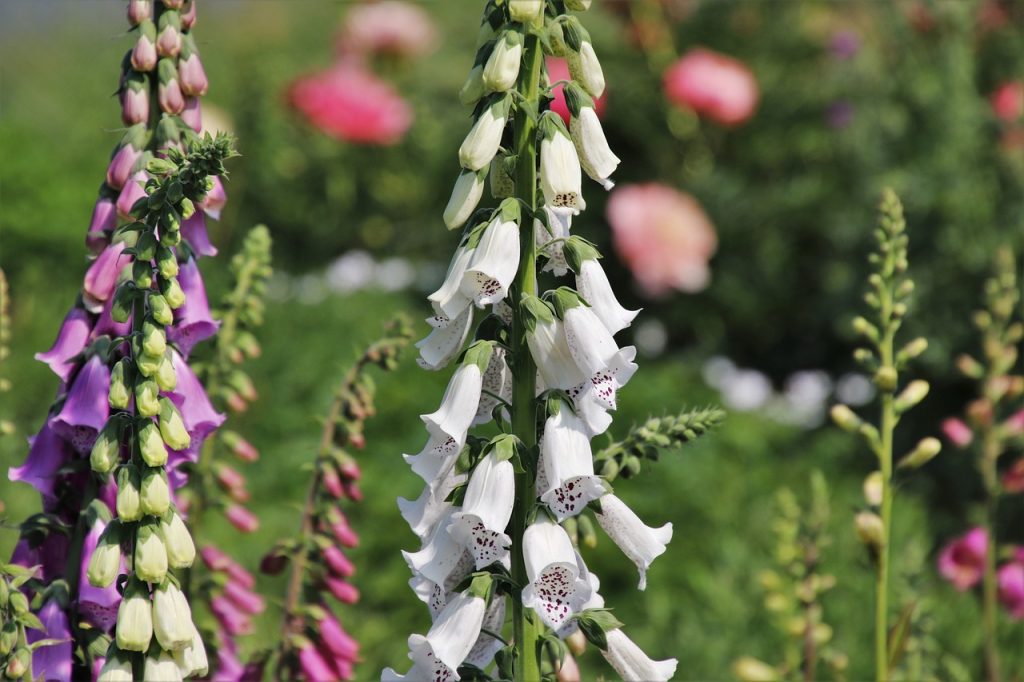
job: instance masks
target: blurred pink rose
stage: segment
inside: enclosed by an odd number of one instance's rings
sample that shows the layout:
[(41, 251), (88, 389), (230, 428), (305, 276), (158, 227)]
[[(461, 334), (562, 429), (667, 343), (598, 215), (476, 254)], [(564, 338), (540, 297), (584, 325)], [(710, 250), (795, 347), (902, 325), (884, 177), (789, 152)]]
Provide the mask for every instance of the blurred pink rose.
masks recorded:
[(982, 578), (985, 568), (986, 556), (988, 549), (988, 537), (987, 532), (984, 528), (976, 527), (961, 537), (951, 542), (944, 547), (938, 559), (938, 566), (940, 574), (954, 585), (957, 590), (964, 591), (978, 583)]
[[(564, 59), (556, 57), (546, 57), (546, 65), (550, 82), (554, 83), (561, 80), (571, 80), (567, 63)], [(570, 121), (570, 113), (564, 95), (564, 85), (560, 85), (552, 90), (553, 98), (551, 105), (551, 110), (560, 115), (567, 125)], [(595, 111), (600, 117), (605, 109), (607, 95), (607, 91), (595, 101)]]
[(948, 440), (957, 447), (963, 448), (969, 446), (973, 439), (973, 431), (962, 419), (951, 417), (944, 420), (941, 425), (941, 429)]
[(736, 126), (748, 120), (755, 112), (759, 97), (758, 85), (750, 69), (743, 63), (725, 55), (702, 48), (697, 48), (690, 51), (669, 67), (664, 75), (663, 84), (665, 95), (671, 102), (683, 108), (688, 108), (703, 116), (727, 126)]
[(651, 296), (663, 295), (673, 289), (689, 292), (699, 291), (707, 285), (710, 276), (708, 262), (717, 248), (717, 238), (712, 224), (697, 201), (690, 195), (661, 184), (651, 183), (642, 185), (624, 185), (613, 191), (607, 206), (607, 218), (612, 228), (615, 247), (644, 291)]
[(391, 86), (363, 68), (350, 62), (341, 62), (327, 71), (301, 78), (291, 85), (288, 95), (290, 103), (307, 117), (313, 125), (329, 135), (350, 142), (378, 145), (390, 145), (399, 142), (412, 123), (413, 115), (410, 108)]
[(438, 32), (429, 15), (418, 6), (398, 0), (384, 0), (380, 2), (354, 5), (347, 14), (344, 25), (338, 39), (338, 50), (341, 55), (358, 54), (386, 54), (405, 57), (416, 57), (430, 52), (437, 46)]
[(1017, 620), (1024, 620), (1024, 563), (1012, 562), (1004, 565), (1000, 568), (997, 575), (999, 601), (1007, 608), (1012, 619)]
[(1024, 111), (1024, 84), (1020, 81), (1010, 81), (1000, 85), (989, 97), (991, 107), (996, 117), (1004, 121), (1011, 122), (1019, 119)]

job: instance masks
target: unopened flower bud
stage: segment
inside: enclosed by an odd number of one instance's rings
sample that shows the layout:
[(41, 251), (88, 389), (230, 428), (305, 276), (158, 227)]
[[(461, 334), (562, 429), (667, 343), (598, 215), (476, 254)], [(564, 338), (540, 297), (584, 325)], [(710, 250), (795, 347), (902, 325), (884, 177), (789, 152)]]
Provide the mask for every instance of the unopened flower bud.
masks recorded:
[(177, 512), (172, 512), (169, 521), (162, 520), (160, 527), (166, 548), (169, 565), (173, 568), (185, 568), (191, 566), (194, 561), (196, 553), (194, 542), (185, 524)]
[(732, 673), (742, 682), (773, 682), (784, 679), (779, 671), (774, 667), (758, 659), (748, 656), (744, 656), (734, 662), (732, 668)]
[(852, 324), (854, 331), (872, 341), (877, 343), (880, 337), (877, 327), (871, 323), (864, 317), (858, 316), (853, 320)]
[(221, 434), (221, 441), (240, 459), (247, 462), (253, 462), (259, 459), (259, 452), (254, 446), (235, 432), (231, 431), (223, 431)]
[(126, 283), (123, 283), (117, 287), (115, 292), (110, 313), (112, 321), (120, 323), (126, 323), (131, 318), (133, 311), (133, 306), (136, 294), (134, 287), (130, 286)]
[[(183, 678), (194, 677), (202, 678), (206, 676), (209, 670), (208, 660), (205, 647), (201, 635), (193, 623), (191, 644), (174, 653), (175, 661)], [(254, 679), (263, 679), (260, 675)], [(248, 666), (245, 671), (248, 675)]]
[(884, 482), (882, 473), (879, 471), (874, 471), (865, 478), (863, 484), (863, 492), (866, 502), (873, 507), (880, 507), (883, 497), (883, 488)]
[(152, 17), (152, 0), (129, 0), (128, 4), (127, 15), (128, 21), (133, 27)]
[(106, 180), (108, 186), (120, 191), (129, 181), (142, 154), (142, 147), (144, 146), (145, 124), (136, 124), (125, 134), (121, 145), (112, 157), (107, 169)]
[(191, 443), (191, 439), (180, 414), (176, 406), (167, 397), (161, 397), (159, 403), (159, 424), (162, 438), (172, 450), (183, 450), (188, 448)]
[(108, 650), (102, 667), (97, 678), (97, 682), (134, 682), (134, 673), (132, 663), (130, 658), (118, 649), (116, 645), (112, 644)]
[(120, 460), (120, 446), (121, 424), (119, 419), (110, 418), (98, 435), (90, 453), (90, 466), (93, 471), (103, 474), (111, 473)]
[(483, 65), (476, 65), (470, 72), (465, 82), (459, 92), (459, 100), (464, 105), (470, 105), (474, 104), (482, 98), (486, 92), (486, 90), (483, 79)]
[(151, 417), (156, 415), (159, 411), (159, 388), (155, 381), (151, 379), (143, 377), (139, 377), (135, 385), (135, 401), (137, 413), (141, 416), (146, 417)]
[(120, 94), (122, 110), (122, 121), (127, 125), (134, 125), (147, 122), (149, 115), (149, 92), (148, 81), (143, 74), (136, 72), (127, 78)]
[(334, 597), (344, 604), (353, 604), (359, 601), (359, 592), (357, 588), (344, 580), (326, 574), (323, 578), (324, 584)]
[(885, 531), (883, 522), (880, 516), (872, 512), (865, 511), (857, 514), (855, 518), (855, 527), (858, 537), (862, 543), (871, 549), (873, 553), (877, 553), (885, 544)]
[(162, 356), (166, 349), (166, 335), (164, 329), (146, 321), (143, 326), (142, 335), (142, 347), (145, 354), (153, 356)]
[(565, 642), (572, 654), (576, 656), (581, 656), (586, 651), (587, 645), (587, 641), (585, 635), (579, 630), (577, 630), (567, 637), (566, 637)]
[(166, 114), (177, 115), (184, 111), (185, 103), (184, 97), (174, 64), (173, 59), (165, 58), (160, 60), (158, 67), (160, 78), (158, 88), (158, 99), (161, 108)]
[(476, 171), (482, 169), (488, 165), (498, 151), (506, 123), (510, 101), (507, 96), (487, 107), (480, 114), (460, 147), (459, 154), (460, 163), (463, 168)]
[(160, 275), (166, 279), (172, 278), (177, 276), (179, 272), (179, 267), (177, 257), (173, 250), (162, 245), (157, 247), (155, 256), (157, 268)]
[(507, 4), (511, 21), (529, 23), (534, 21), (543, 15), (544, 4), (543, 0), (510, 0)]
[(927, 350), (928, 344), (927, 339), (922, 337), (918, 337), (905, 345), (899, 352), (897, 356), (897, 361), (903, 362), (917, 358)]
[(165, 581), (153, 592), (152, 609), (152, 615), (154, 634), (157, 640), (163, 649), (170, 651), (181, 649), (191, 644), (193, 627), (190, 608), (184, 595), (176, 585), (169, 581)]
[(600, 98), (605, 88), (605, 80), (602, 68), (590, 40), (585, 38), (578, 51), (570, 50), (566, 56), (566, 60), (572, 79), (578, 82), (593, 98)]
[(173, 324), (173, 313), (165, 298), (159, 294), (151, 293), (148, 298), (151, 316), (156, 323), (160, 325), (167, 326)]
[(455, 183), (452, 193), (443, 215), (444, 222), (448, 229), (456, 229), (464, 225), (476, 209), (482, 196), (484, 187), (484, 173), (480, 171), (464, 171), (459, 176)]
[(852, 432), (857, 431), (863, 422), (849, 407), (843, 404), (837, 404), (832, 407), (830, 413), (832, 419), (834, 423), (845, 431)]
[(168, 565), (168, 558), (164, 542), (158, 531), (158, 527), (151, 524), (143, 524), (137, 531), (137, 535), (134, 559), (134, 567), (136, 576), (141, 580), (151, 583), (161, 583), (166, 576)]
[(175, 11), (166, 11), (161, 14), (159, 20), (159, 32), (157, 38), (157, 48), (158, 54), (162, 57), (177, 57), (181, 50), (182, 42), (180, 30), (181, 25), (180, 14)]
[[(0, 629), (0, 656), (7, 656), (14, 648), (18, 644), (19, 636), (18, 626), (12, 619), (4, 623)], [(4, 585), (4, 589), (7, 589), (5, 580), (0, 581)], [(7, 599), (5, 595), (4, 598), (0, 603), (6, 603)]]
[(158, 428), (152, 421), (146, 420), (138, 430), (138, 438), (141, 457), (150, 467), (161, 467), (166, 464), (168, 455), (167, 450)]
[(592, 3), (592, 0), (566, 0), (565, 5), (568, 10), (573, 11), (584, 11), (589, 9)]
[(135, 247), (136, 259), (144, 261), (151, 261), (155, 256), (158, 243), (156, 238), (152, 231), (147, 231), (140, 235)]
[(176, 310), (184, 304), (185, 300), (185, 296), (176, 277), (161, 277), (159, 280), (160, 291), (172, 309)]
[(152, 613), (149, 595), (144, 585), (137, 580), (133, 580), (128, 585), (118, 611), (115, 633), (117, 647), (126, 651), (144, 652), (148, 650), (152, 636)]
[(168, 354), (165, 354), (154, 377), (155, 380), (161, 391), (167, 392), (172, 391), (177, 387), (177, 376), (173, 365)]
[(243, 533), (252, 533), (259, 529), (259, 520), (253, 513), (246, 508), (236, 504), (232, 504), (225, 511), (225, 516), (232, 525)]
[(874, 383), (878, 389), (884, 392), (890, 393), (894, 392), (897, 386), (898, 376), (896, 369), (891, 366), (885, 366), (878, 369), (873, 378)]
[(267, 575), (278, 575), (284, 571), (288, 564), (289, 559), (288, 556), (277, 551), (271, 551), (262, 558), (260, 564), (260, 571)]
[(923, 380), (914, 380), (897, 396), (894, 402), (894, 407), (897, 413), (904, 412), (918, 404), (927, 396), (930, 386), (928, 382)]
[(5, 674), (8, 679), (16, 680), (25, 677), (27, 673), (31, 670), (32, 654), (28, 648), (19, 648), (14, 653), (7, 661), (5, 669)]
[(129, 464), (118, 470), (117, 477), (118, 490), (116, 497), (116, 509), (118, 517), (121, 521), (127, 522), (139, 520), (142, 516), (140, 496), (141, 477), (135, 465)]
[(134, 69), (140, 72), (150, 72), (155, 68), (158, 60), (156, 41), (156, 27), (150, 19), (146, 19), (138, 25), (138, 37), (132, 51), (130, 60)]
[(979, 379), (984, 376), (985, 368), (975, 359), (969, 355), (963, 354), (958, 357), (956, 363), (958, 370), (966, 377), (974, 379)]
[(921, 440), (914, 449), (909, 453), (899, 462), (898, 467), (915, 469), (923, 465), (935, 457), (941, 451), (941, 444), (939, 440), (933, 437), (929, 437)]
[(142, 476), (140, 493), (141, 507), (144, 514), (161, 517), (170, 508), (170, 493), (168, 481), (163, 468), (149, 468)]
[(483, 69), (482, 78), (485, 89), (491, 92), (505, 92), (514, 86), (518, 77), (523, 51), (523, 38), (520, 32), (510, 29), (502, 32), (495, 45)]
[(121, 560), (121, 551), (120, 522), (115, 520), (109, 523), (100, 538), (96, 547), (91, 555), (87, 569), (87, 578), (90, 584), (96, 587), (105, 588), (112, 584), (120, 572)]
[(198, 52), (190, 36), (187, 36), (184, 41), (184, 47), (178, 64), (179, 78), (182, 90), (185, 95), (195, 97), (205, 95), (208, 89), (208, 80)]

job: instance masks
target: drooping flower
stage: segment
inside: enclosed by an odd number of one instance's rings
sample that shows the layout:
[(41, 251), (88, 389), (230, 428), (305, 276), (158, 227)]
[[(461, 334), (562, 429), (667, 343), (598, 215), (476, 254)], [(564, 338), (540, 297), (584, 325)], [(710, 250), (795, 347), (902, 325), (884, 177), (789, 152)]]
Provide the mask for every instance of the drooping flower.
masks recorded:
[(416, 500), (410, 501), (404, 498), (398, 498), (397, 502), (402, 516), (410, 526), (411, 530), (421, 538), (426, 538), (435, 527), (451, 505), (446, 499), (453, 489), (467, 480), (466, 474), (456, 472), (454, 466), (449, 466), (442, 476), (432, 484), (426, 486), (421, 494)]
[(564, 332), (571, 356), (576, 364), (586, 377), (593, 377), (610, 366), (615, 355), (619, 352), (619, 348), (612, 335), (592, 308), (582, 302), (579, 298), (575, 296), (575, 305), (564, 310), (563, 317)]
[(462, 277), (461, 293), (479, 307), (495, 303), (504, 299), (518, 269), (520, 250), (518, 222), (502, 209), (491, 221), (484, 230), (477, 245), (472, 251), (472, 256)]
[(434, 23), (426, 12), (416, 5), (398, 0), (384, 0), (380, 2), (353, 5), (346, 15), (344, 26), (338, 38), (338, 49), (341, 56), (364, 53), (393, 55), (408, 58), (421, 56), (433, 50), (437, 44), (438, 34)]
[(8, 478), (12, 481), (21, 481), (33, 486), (45, 498), (53, 499), (58, 471), (72, 459), (73, 451), (65, 440), (58, 435), (52, 420), (48, 420), (37, 434), (29, 440), (31, 448), (25, 461), (20, 467), (11, 467), (8, 471)]
[[(433, 624), (426, 636), (416, 634), (409, 636), (410, 657), (414, 662), (413, 670), (429, 671), (430, 679), (455, 679), (454, 674), (472, 649), (480, 633), (486, 609), (485, 600), (467, 592), (459, 594), (450, 599)], [(382, 675), (382, 681), (388, 679), (401, 679), (390, 667)], [(419, 679), (411, 670), (404, 679)]]
[(288, 94), (290, 103), (308, 119), (311, 124), (327, 134), (344, 141), (372, 145), (391, 145), (400, 141), (412, 123), (412, 112), (407, 103), (386, 83), (362, 67), (350, 62), (342, 62), (327, 71), (302, 78), (292, 84)]
[(95, 355), (85, 363), (72, 383), (63, 406), (52, 422), (52, 428), (79, 452), (84, 453), (90, 450), (99, 432), (106, 423), (109, 415), (108, 395), (110, 380), (110, 369), (100, 355)]
[(631, 640), (626, 635), (619, 627), (606, 633), (608, 648), (601, 653), (625, 682), (666, 682), (674, 676), (678, 664), (676, 658), (659, 661), (655, 661), (648, 656)]
[(569, 125), (570, 134), (577, 151), (582, 169), (596, 182), (602, 185), (606, 190), (610, 190), (615, 184), (609, 179), (621, 160), (613, 153), (608, 144), (592, 98), (576, 83), (570, 83), (565, 89), (567, 105), (571, 115)]
[(988, 549), (988, 535), (986, 530), (980, 526), (971, 530), (963, 536), (947, 544), (940, 553), (938, 564), (940, 574), (954, 585), (957, 590), (964, 591), (976, 585), (983, 577)]
[(417, 552), (402, 551), (403, 557), (414, 575), (420, 575), (435, 584), (444, 586), (460, 562), (464, 554), (468, 554), (463, 545), (454, 538), (448, 531), (455, 509), (449, 506), (433, 526)]
[(509, 460), (499, 461), (496, 452), (492, 451), (477, 464), (472, 473), (461, 510), (452, 515), (448, 532), (455, 540), (472, 553), (478, 570), (496, 562), (502, 562), (509, 567), (508, 550), (511, 541), (504, 531), (511, 517), (515, 499), (514, 467)]
[(210, 312), (205, 287), (196, 260), (191, 258), (180, 266), (178, 281), (185, 295), (185, 303), (174, 312), (175, 324), (168, 329), (168, 339), (177, 345), (184, 356), (188, 357), (194, 345), (214, 335), (219, 328), (220, 322), (213, 319)]
[(692, 49), (670, 66), (664, 75), (663, 84), (665, 95), (672, 103), (695, 112), (725, 126), (738, 126), (753, 117), (758, 103), (759, 93), (757, 82), (749, 68), (738, 60), (704, 48)]
[(118, 647), (123, 650), (144, 652), (148, 650), (153, 630), (151, 606), (148, 591), (138, 579), (130, 581), (118, 611), (116, 633), (116, 642)]
[(539, 517), (524, 533), (522, 549), (529, 583), (522, 591), (524, 605), (534, 610), (545, 625), (557, 630), (579, 611), (591, 595), (591, 587), (588, 581), (581, 578), (577, 557), (570, 539), (562, 527), (545, 517)]
[(540, 180), (546, 206), (570, 211), (575, 214), (585, 209), (586, 204), (582, 196), (582, 187), (580, 160), (575, 147), (563, 123), (553, 114), (545, 114), (540, 125), (543, 136), (540, 147)]
[(578, 50), (570, 48), (566, 54), (566, 60), (571, 77), (581, 85), (586, 92), (595, 98), (600, 98), (605, 90), (605, 78), (599, 61), (588, 34), (583, 30), (582, 41)]
[(651, 296), (663, 295), (674, 289), (690, 292), (699, 291), (706, 286), (710, 277), (708, 263), (718, 244), (713, 226), (695, 199), (668, 186), (652, 183), (644, 185), (630, 185), (619, 187), (612, 193), (607, 206), (607, 217), (612, 229), (616, 249), (628, 266), (644, 292)]
[(469, 170), (478, 171), (488, 166), (498, 150), (507, 120), (511, 99), (507, 96), (501, 96), (495, 100), (483, 110), (468, 133), (459, 150), (459, 159), (462, 167)]
[(563, 401), (556, 413), (547, 418), (541, 443), (540, 461), (537, 479), (539, 496), (560, 522), (581, 512), (590, 502), (603, 496), (606, 491), (600, 479), (594, 475), (593, 458), (585, 425)]
[(672, 536), (672, 523), (667, 523), (658, 528), (646, 526), (632, 510), (613, 494), (608, 494), (601, 498), (601, 512), (596, 515), (599, 524), (626, 556), (636, 564), (640, 575), (638, 589), (646, 590), (646, 572), (655, 558), (663, 554)]
[(473, 315), (471, 307), (467, 305), (460, 314), (453, 319), (443, 315), (436, 315), (426, 319), (427, 323), (433, 328), (428, 336), (415, 344), (420, 353), (417, 364), (426, 369), (437, 370), (444, 368), (455, 356), (461, 349), (468, 337)]
[(84, 278), (83, 289), (83, 300), (86, 307), (92, 312), (99, 312), (102, 308), (104, 303), (112, 296), (120, 274), (124, 267), (129, 262), (127, 258), (121, 258), (125, 245), (119, 242), (109, 245), (90, 266)]
[(606, 275), (597, 258), (582, 260), (579, 271), (576, 276), (576, 288), (579, 293), (590, 305), (593, 312), (601, 321), (609, 333), (615, 334), (629, 326), (640, 311), (626, 309), (618, 302)]
[(1016, 561), (1007, 563), (1000, 568), (997, 575), (998, 593), (999, 600), (1007, 610), (1011, 618), (1015, 620), (1024, 620), (1024, 562)]
[(154, 634), (161, 647), (168, 651), (183, 649), (192, 644), (194, 626), (191, 617), (191, 610), (183, 593), (174, 583), (166, 581), (153, 591), (152, 614)]
[(478, 171), (467, 171), (463, 170), (460, 174), (454, 185), (451, 197), (445, 209), (443, 217), (445, 224), (450, 229), (455, 229), (462, 226), (470, 217), (475, 210), (483, 194), (485, 173)]
[(519, 74), (520, 64), (522, 60), (523, 44), (522, 34), (518, 31), (508, 30), (503, 32), (496, 42), (490, 55), (485, 64), (481, 75), (484, 87), (491, 92), (504, 92), (513, 87)]
[[(571, 80), (568, 64), (564, 58), (548, 56), (546, 60), (546, 65), (549, 81), (553, 83)], [(570, 124), (571, 116), (564, 92), (565, 84), (559, 84), (552, 89), (553, 100), (550, 105), (550, 110), (561, 116), (566, 125)], [(607, 100), (607, 93), (593, 99), (595, 113), (600, 117), (604, 111)]]
[(421, 417), (428, 431), (433, 437), (446, 440), (450, 438), (461, 446), (465, 441), (468, 430), (476, 414), (482, 387), (482, 369), (474, 362), (468, 361), (463, 363), (453, 375), (450, 381), (438, 410)]

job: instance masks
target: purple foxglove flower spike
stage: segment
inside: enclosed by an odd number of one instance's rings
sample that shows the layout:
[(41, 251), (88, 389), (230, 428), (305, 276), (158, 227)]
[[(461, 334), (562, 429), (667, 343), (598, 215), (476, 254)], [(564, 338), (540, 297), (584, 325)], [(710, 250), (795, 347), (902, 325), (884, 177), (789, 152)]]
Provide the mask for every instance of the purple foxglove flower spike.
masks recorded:
[(218, 251), (211, 243), (209, 239), (206, 223), (206, 217), (203, 212), (198, 211), (190, 218), (182, 222), (181, 230), (182, 236), (188, 243), (194, 252), (200, 256), (213, 256), (217, 255)]
[(90, 316), (83, 308), (75, 307), (67, 315), (52, 347), (44, 353), (37, 353), (34, 358), (48, 365), (51, 369), (62, 381), (66, 383), (75, 366), (72, 359), (83, 351), (88, 340), (92, 326)]
[(117, 216), (114, 198), (103, 193), (98, 199), (94, 207), (86, 238), (86, 246), (90, 252), (97, 254), (103, 250), (109, 242), (109, 233), (116, 225)]
[(52, 422), (54, 430), (80, 453), (87, 453), (91, 448), (99, 431), (103, 428), (109, 416), (108, 394), (110, 379), (110, 370), (101, 357), (93, 356), (82, 368), (74, 379), (62, 408)]
[(202, 277), (195, 260), (191, 258), (180, 266), (178, 281), (185, 295), (185, 303), (174, 312), (175, 323), (168, 331), (168, 340), (176, 344), (184, 356), (188, 356), (194, 345), (216, 334), (221, 323), (212, 318)]
[(29, 644), (44, 639), (57, 640), (58, 643), (40, 647), (33, 652), (32, 661), (32, 675), (50, 682), (70, 682), (72, 669), (72, 649), (70, 628), (65, 607), (56, 599), (52, 598), (45, 603), (37, 614), (46, 631), (29, 630), (27, 636)]
[(121, 242), (109, 245), (92, 264), (86, 272), (83, 285), (83, 297), (86, 307), (92, 312), (97, 313), (101, 311), (104, 303), (112, 296), (122, 269), (130, 263), (130, 259), (121, 255), (126, 245)]

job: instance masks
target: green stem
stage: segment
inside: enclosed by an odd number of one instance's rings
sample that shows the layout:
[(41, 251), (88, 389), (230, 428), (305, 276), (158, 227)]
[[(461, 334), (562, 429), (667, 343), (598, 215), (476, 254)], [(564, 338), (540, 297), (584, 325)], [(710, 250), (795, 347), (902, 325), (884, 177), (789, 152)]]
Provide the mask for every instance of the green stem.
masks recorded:
[[(876, 682), (885, 682), (889, 675), (888, 652), (888, 626), (887, 621), (893, 493), (891, 483), (893, 464), (893, 434), (895, 426), (895, 413), (893, 405), (893, 394), (886, 392), (882, 398), (882, 411), (880, 465), (882, 476), (882, 494), (881, 515), (883, 526), (883, 541), (879, 549), (876, 585), (875, 641)], [(892, 352), (892, 341), (890, 336), (887, 344), (889, 357), (885, 360), (885, 348), (883, 345), (883, 366), (891, 366)]]
[[(513, 303), (512, 341), (514, 364), (514, 379), (511, 421), (513, 432), (524, 444), (528, 452), (535, 452), (537, 437), (535, 405), (536, 369), (526, 341), (526, 335), (518, 305), (523, 295), (537, 295), (536, 250), (532, 216), (524, 215), (521, 227), (521, 261), (512, 287)], [(526, 35), (524, 57), (517, 87), (524, 100), (517, 109), (514, 124), (514, 148), (518, 156), (516, 178), (516, 196), (532, 210), (537, 209), (536, 142), (536, 123), (527, 109), (538, 104), (542, 52), (537, 35)], [(513, 625), (515, 646), (518, 654), (514, 667), (514, 682), (537, 682), (540, 678), (540, 664), (537, 653), (539, 636), (539, 625), (523, 606), (521, 595), (517, 593), (513, 598)], [(522, 545), (528, 515), (535, 501), (535, 484), (532, 473), (536, 468), (536, 462), (526, 464), (524, 473), (517, 474), (515, 483), (517, 496), (512, 518), (513, 580), (521, 588), (527, 581)]]
[(983, 580), (983, 629), (985, 673), (988, 682), (1000, 682), (1001, 676), (998, 642), (998, 615), (996, 565), (996, 518), (998, 502), (999, 484), (996, 466), (996, 455), (1000, 448), (990, 428), (985, 432), (981, 464), (986, 493), (984, 525), (987, 535), (987, 545), (985, 569)]

